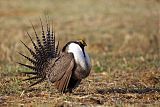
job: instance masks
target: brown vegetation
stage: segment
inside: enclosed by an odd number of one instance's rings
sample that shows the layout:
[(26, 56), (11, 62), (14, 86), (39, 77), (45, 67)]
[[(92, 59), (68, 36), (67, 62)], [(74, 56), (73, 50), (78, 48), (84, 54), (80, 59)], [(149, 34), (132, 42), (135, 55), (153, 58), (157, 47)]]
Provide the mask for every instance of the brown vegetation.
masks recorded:
[[(158, 104), (160, 100), (160, 39), (159, 35), (160, 23), (160, 5), (158, 0), (136, 0), (132, 1), (124, 0), (86, 0), (76, 1), (72, 0), (66, 1), (64, 0), (60, 1), (42, 0), (36, 1), (29, 0), (25, 1), (21, 0), (1, 0), (0, 3), (0, 75), (0, 101), (1, 105), (37, 106), (50, 106), (85, 105), (90, 106), (94, 105), (111, 106), (124, 106), (128, 107), (132, 104), (153, 104), (152, 106), (158, 107)], [(53, 19), (57, 37), (62, 47), (67, 41), (76, 39), (85, 38), (88, 45), (87, 49), (92, 59), (92, 72), (89, 78), (85, 79), (80, 86), (71, 94), (59, 94), (52, 85), (46, 82), (29, 89), (23, 93), (22, 92), (30, 83), (21, 81), (23, 79), (27, 77), (19, 72), (29, 69), (20, 67), (14, 62), (19, 61), (28, 63), (17, 54), (17, 51), (22, 51), (29, 55), (29, 54), (19, 41), (22, 40), (30, 46), (32, 46), (30, 41), (25, 35), (25, 31), (29, 31), (32, 35), (33, 33), (29, 20), (36, 26), (37, 31), (40, 31), (39, 21), (39, 17), (44, 18), (45, 11)]]

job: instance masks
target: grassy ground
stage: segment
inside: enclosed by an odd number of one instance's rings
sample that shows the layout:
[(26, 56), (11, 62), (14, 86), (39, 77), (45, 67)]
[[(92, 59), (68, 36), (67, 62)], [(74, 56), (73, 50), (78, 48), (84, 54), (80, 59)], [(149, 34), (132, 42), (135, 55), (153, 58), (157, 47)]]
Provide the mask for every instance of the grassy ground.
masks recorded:
[[(86, 105), (90, 106), (95, 105), (100, 105), (104, 106), (108, 105), (113, 106), (129, 106), (131, 104), (157, 104), (160, 100), (160, 39), (159, 35), (160, 23), (160, 4), (159, 0), (136, 0), (132, 1), (126, 0), (83, 0), (79, 1), (71, 0), (53, 0), (55, 1), (48, 0), (26, 0), (28, 1), (20, 0), (1, 0), (0, 3), (0, 101), (1, 105), (17, 105), (21, 106), (30, 105), (42, 106), (65, 105), (63, 106), (72, 105)], [(20, 81), (26, 77), (26, 76), (18, 72), (28, 70), (16, 64), (15, 62), (20, 61), (26, 63), (28, 63), (17, 54), (17, 51), (23, 52), (30, 55), (20, 42), (20, 40), (24, 41), (31, 47), (31, 43), (24, 32), (29, 31), (32, 35), (33, 33), (29, 19), (35, 25), (37, 30), (40, 31), (40, 26), (39, 17), (45, 18), (43, 17), (46, 12), (53, 19), (55, 28), (56, 30), (57, 38), (60, 42), (61, 48), (67, 41), (85, 38), (88, 45), (87, 49), (91, 57), (93, 66), (90, 76), (82, 82), (82, 84), (71, 94), (62, 95), (58, 93), (54, 87), (50, 87), (50, 84), (46, 82), (42, 84), (32, 88), (21, 96), (23, 89), (27, 87), (29, 83)], [(158, 107), (158, 105), (151, 105), (153, 106)]]

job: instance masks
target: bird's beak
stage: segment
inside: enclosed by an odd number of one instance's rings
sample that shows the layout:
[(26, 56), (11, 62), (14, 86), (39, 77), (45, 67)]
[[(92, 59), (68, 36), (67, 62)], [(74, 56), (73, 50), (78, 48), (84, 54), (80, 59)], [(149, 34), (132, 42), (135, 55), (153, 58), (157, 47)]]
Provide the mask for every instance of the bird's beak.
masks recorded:
[(84, 42), (83, 45), (86, 46), (88, 45)]

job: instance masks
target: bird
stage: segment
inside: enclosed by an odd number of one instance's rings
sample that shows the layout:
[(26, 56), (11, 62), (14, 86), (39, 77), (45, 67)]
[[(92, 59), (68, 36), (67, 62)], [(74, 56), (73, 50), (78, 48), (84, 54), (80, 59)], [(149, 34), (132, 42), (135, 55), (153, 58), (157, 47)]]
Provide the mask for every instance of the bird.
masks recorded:
[(32, 43), (34, 49), (29, 48), (22, 40), (21, 42), (27, 49), (32, 57), (28, 56), (27, 56), (20, 52), (18, 52), (21, 56), (28, 60), (32, 64), (25, 64), (20, 62), (16, 62), (19, 64), (32, 70), (33, 71), (23, 71), (21, 72), (31, 77), (24, 79), (26, 81), (36, 81), (28, 86), (31, 87), (44, 81), (47, 80), (51, 83), (53, 83), (59, 92), (64, 93), (68, 93), (66, 92), (72, 93), (72, 92), (75, 88), (79, 86), (82, 80), (89, 76), (91, 69), (91, 61), (89, 56), (85, 48), (87, 45), (85, 41), (83, 40), (75, 40), (66, 42), (66, 43), (60, 51), (59, 46), (59, 41), (56, 41), (56, 35), (53, 27), (53, 23), (51, 24), (49, 19), (47, 20), (46, 21), (45, 26), (44, 26), (42, 21), (40, 17), (41, 36), (39, 36), (36, 30), (34, 25), (31, 23), (34, 33), (36, 40), (34, 41), (31, 35), (27, 32), (26, 32)]

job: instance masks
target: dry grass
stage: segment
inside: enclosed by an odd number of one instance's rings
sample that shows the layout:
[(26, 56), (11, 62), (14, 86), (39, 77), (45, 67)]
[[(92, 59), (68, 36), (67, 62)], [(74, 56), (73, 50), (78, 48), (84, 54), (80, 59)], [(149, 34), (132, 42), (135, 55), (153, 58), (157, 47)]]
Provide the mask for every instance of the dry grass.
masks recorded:
[[(58, 0), (53, 1), (47, 0), (46, 1), (40, 0), (30, 0), (26, 1), (20, 0), (1, 0), (0, 3), (0, 67), (0, 101), (4, 106), (9, 104), (22, 106), (26, 104), (31, 105), (40, 106), (39, 103), (44, 103), (48, 106), (57, 105), (65, 105), (63, 106), (72, 105), (86, 105), (90, 106), (95, 105), (101, 105), (129, 106), (128, 103), (132, 104), (133, 103), (149, 104), (158, 103), (160, 99), (160, 39), (159, 35), (160, 23), (160, 4), (158, 0), (136, 0), (132, 1), (124, 0), (98, 0), (85, 0), (77, 1), (71, 0), (67, 1), (63, 0), (63, 2)], [(53, 20), (56, 31), (57, 38), (60, 42), (62, 47), (67, 41), (76, 39), (85, 38), (88, 45), (87, 49), (92, 59), (92, 73), (89, 78), (88, 78), (82, 82), (81, 86), (76, 89), (73, 94), (61, 95), (52, 87), (47, 82), (37, 86), (24, 93), (20, 98), (20, 95), (24, 89), (29, 83), (21, 82), (22, 79), (26, 78), (26, 76), (18, 72), (28, 70), (19, 66), (14, 62), (19, 61), (28, 63), (17, 54), (17, 51), (24, 52), (29, 55), (26, 50), (19, 41), (21, 40), (26, 42), (31, 47), (31, 43), (25, 34), (25, 31), (29, 31), (32, 35), (33, 33), (31, 26), (28, 20), (32, 21), (38, 31), (40, 30), (39, 24), (39, 17), (42, 17), (46, 11)], [(152, 105), (156, 107), (157, 105)]]

